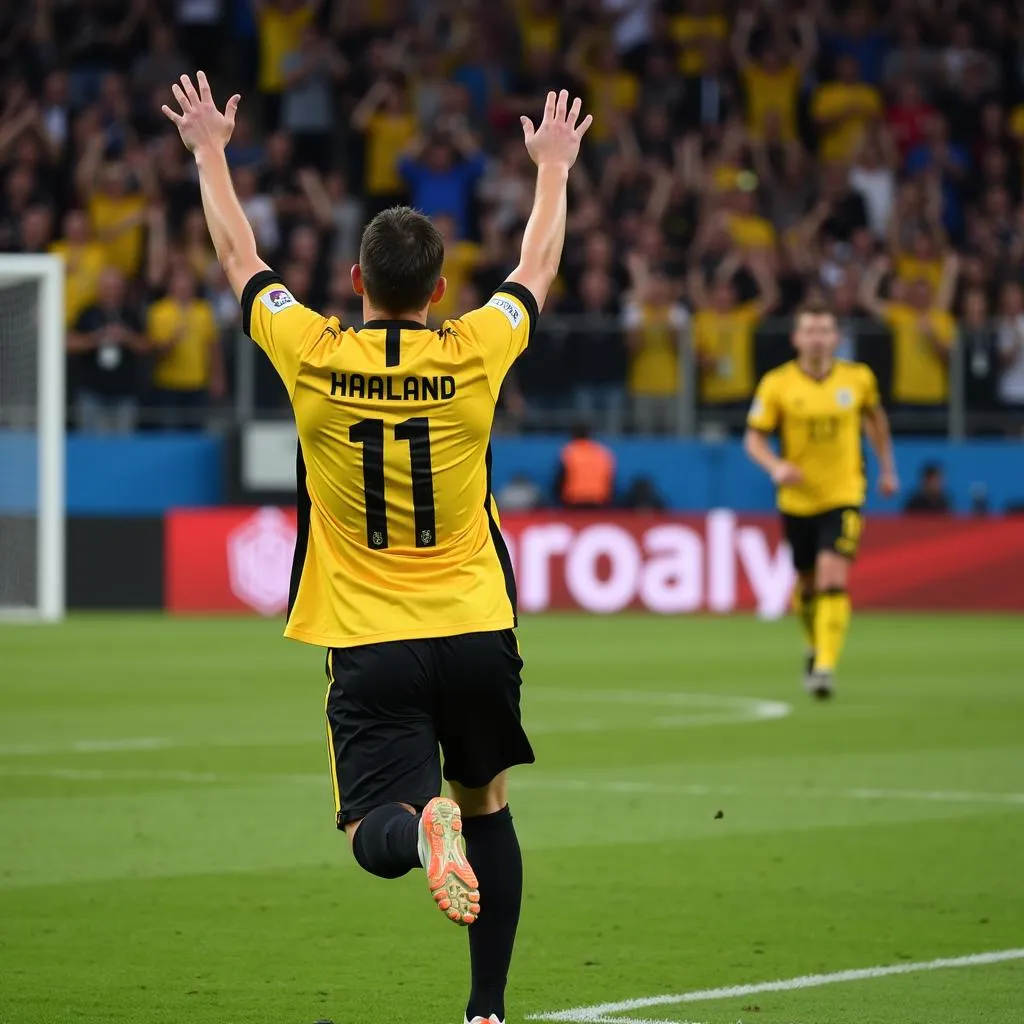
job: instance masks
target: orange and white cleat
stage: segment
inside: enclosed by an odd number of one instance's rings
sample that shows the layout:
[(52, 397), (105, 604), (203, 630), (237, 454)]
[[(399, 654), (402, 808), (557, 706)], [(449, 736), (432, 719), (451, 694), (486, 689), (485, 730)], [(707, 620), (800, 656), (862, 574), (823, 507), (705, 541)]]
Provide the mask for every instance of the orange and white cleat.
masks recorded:
[(492, 1014), (489, 1018), (485, 1018), (478, 1016), (474, 1017), (471, 1021), (467, 1019), (464, 1024), (505, 1024), (497, 1016)]
[(423, 810), (420, 820), (418, 850), (421, 863), (426, 871), (429, 889), (440, 910), (453, 922), (465, 926), (475, 922), (480, 911), (480, 896), (477, 878), (465, 855), (463, 846), (461, 812), (457, 804), (449, 798), (437, 797), (430, 801)]

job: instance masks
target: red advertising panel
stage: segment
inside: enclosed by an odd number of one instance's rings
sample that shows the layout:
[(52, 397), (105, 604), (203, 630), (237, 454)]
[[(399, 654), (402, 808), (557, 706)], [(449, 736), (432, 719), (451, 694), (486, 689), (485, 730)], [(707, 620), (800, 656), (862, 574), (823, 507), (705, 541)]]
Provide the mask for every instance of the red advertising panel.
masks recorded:
[[(565, 514), (548, 512), (505, 516), (502, 525), (516, 571), (522, 612), (576, 609), (599, 613), (638, 609), (664, 614), (745, 611), (775, 618), (786, 611), (793, 582), (792, 568), (775, 517), (739, 515), (724, 509), (701, 516), (616, 513)], [(872, 519), (866, 526), (851, 589), (854, 603), (861, 608), (917, 610), (1024, 611), (1024, 518), (969, 519), (922, 517)], [(294, 514), (273, 508), (170, 512), (166, 532), (166, 607), (181, 612), (254, 612), (276, 616), (286, 608), (295, 530)]]

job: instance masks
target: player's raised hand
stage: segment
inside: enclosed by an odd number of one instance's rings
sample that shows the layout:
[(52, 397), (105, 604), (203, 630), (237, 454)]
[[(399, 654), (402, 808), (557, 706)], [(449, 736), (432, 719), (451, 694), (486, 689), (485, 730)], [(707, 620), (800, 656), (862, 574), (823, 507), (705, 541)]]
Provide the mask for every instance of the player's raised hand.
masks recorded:
[(578, 156), (581, 140), (594, 120), (590, 114), (579, 121), (583, 101), (577, 97), (569, 107), (569, 95), (565, 89), (557, 94), (553, 91), (548, 93), (542, 122), (536, 129), (529, 117), (521, 117), (526, 147), (536, 166), (552, 164), (571, 168)]
[(214, 103), (208, 81), (204, 72), (200, 70), (197, 74), (198, 92), (188, 75), (182, 75), (179, 83), (172, 85), (172, 92), (181, 109), (180, 114), (167, 105), (162, 106), (163, 113), (175, 124), (186, 147), (193, 152), (204, 146), (212, 146), (224, 149), (231, 137), (235, 124), (235, 116), (241, 97), (236, 93), (227, 102), (223, 112), (219, 111)]

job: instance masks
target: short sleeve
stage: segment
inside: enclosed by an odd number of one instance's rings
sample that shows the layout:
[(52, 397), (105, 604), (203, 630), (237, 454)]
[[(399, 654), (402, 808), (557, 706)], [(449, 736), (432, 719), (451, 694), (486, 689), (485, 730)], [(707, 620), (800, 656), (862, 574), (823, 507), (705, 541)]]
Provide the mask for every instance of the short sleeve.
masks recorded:
[(492, 395), (496, 399), (502, 383), (511, 366), (526, 348), (534, 332), (539, 315), (539, 308), (535, 296), (524, 285), (514, 282), (506, 282), (499, 287), (485, 305), (468, 313), (453, 323), (454, 329), (478, 348), (482, 356)]
[(863, 383), (862, 406), (863, 411), (872, 411), (880, 405), (880, 396), (877, 378), (874, 372), (867, 366), (862, 366)]
[(255, 274), (246, 285), (241, 296), (242, 323), (244, 332), (265, 352), (287, 388), (289, 398), (293, 394), (302, 356), (323, 334), (330, 324), (330, 319), (300, 304), (285, 287), (279, 276), (272, 271), (266, 270)]
[(748, 427), (766, 433), (774, 432), (779, 425), (780, 417), (777, 389), (774, 385), (774, 381), (771, 375), (766, 375), (761, 381), (757, 388), (747, 419)]

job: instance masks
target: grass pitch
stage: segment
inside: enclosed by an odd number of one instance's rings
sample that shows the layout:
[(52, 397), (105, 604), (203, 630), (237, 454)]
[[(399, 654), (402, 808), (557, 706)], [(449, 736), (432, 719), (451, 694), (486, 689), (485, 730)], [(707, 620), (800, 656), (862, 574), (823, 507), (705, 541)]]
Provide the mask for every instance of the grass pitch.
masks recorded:
[[(551, 617), (525, 622), (526, 713), (539, 761), (513, 776), (512, 804), (526, 854), (526, 899), (510, 993), (510, 1022), (571, 1009), (576, 1021), (691, 1021), (725, 1024), (1016, 1024), (1024, 1020), (1024, 960), (646, 1005), (649, 997), (1024, 947), (1024, 625), (1010, 618), (856, 617), (836, 703), (813, 706), (798, 689), (799, 645), (795, 626), (745, 620)], [(0, 1023), (5, 1024), (307, 1024), (323, 1016), (343, 1024), (458, 1024), (466, 986), (465, 935), (438, 915), (417, 875), (389, 884), (358, 872), (334, 826), (322, 720), (324, 684), (320, 652), (281, 640), (276, 622), (79, 616), (58, 627), (0, 627)]]

